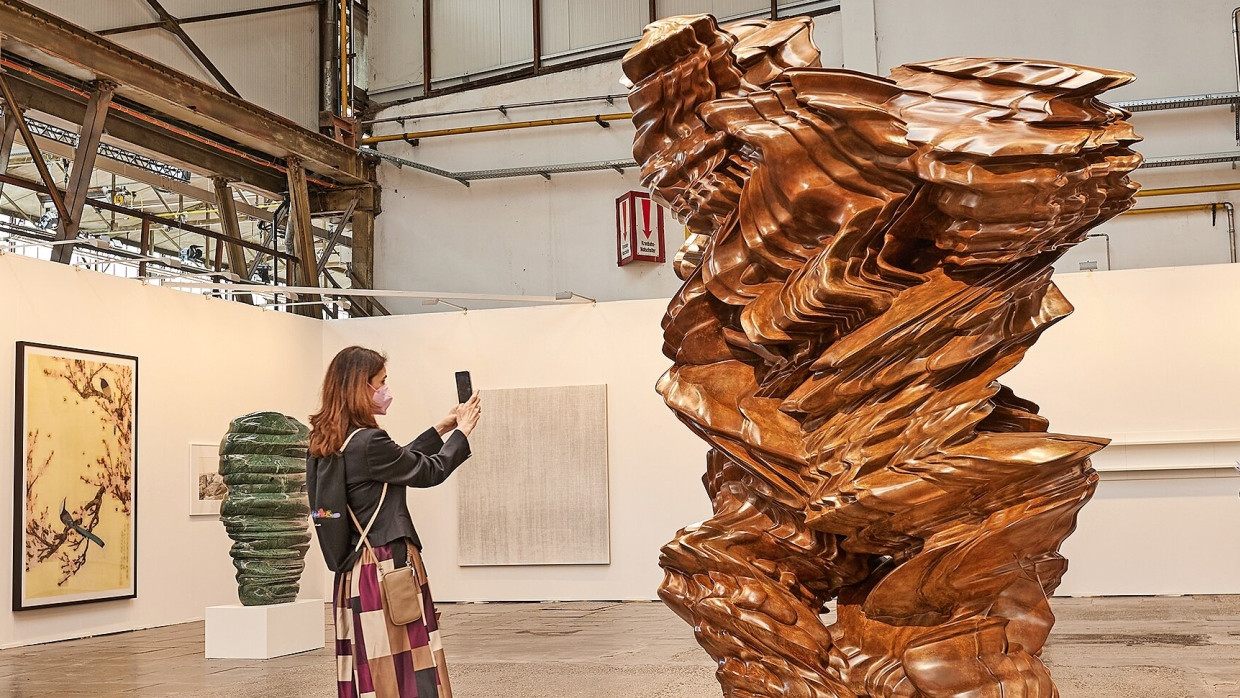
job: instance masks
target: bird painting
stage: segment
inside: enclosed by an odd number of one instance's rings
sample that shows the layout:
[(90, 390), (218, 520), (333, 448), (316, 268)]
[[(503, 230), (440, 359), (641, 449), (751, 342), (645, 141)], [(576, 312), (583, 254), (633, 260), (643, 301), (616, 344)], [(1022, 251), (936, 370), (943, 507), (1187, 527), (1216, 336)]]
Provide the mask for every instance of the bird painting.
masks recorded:
[(89, 541), (93, 542), (101, 548), (106, 546), (104, 541), (96, 535), (79, 524), (66, 509), (66, 504), (67, 500), (62, 500), (62, 506), (60, 514), (60, 521), (81, 535)]

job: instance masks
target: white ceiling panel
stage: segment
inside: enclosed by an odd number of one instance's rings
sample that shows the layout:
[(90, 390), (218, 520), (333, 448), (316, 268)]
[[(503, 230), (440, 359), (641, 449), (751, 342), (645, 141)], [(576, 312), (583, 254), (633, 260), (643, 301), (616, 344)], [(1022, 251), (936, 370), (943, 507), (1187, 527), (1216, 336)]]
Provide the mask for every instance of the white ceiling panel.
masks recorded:
[(149, 29), (108, 37), (113, 41), (166, 65), (212, 85), (216, 84), (212, 77), (200, 67), (192, 55), (174, 35), (162, 29)]
[(88, 2), (80, 0), (26, 0), (30, 4), (63, 18), (72, 23), (93, 31), (152, 22), (159, 18), (144, 0), (112, 0)]
[(186, 32), (199, 46), (243, 98), (317, 131), (319, 98), (318, 75), (319, 46), (318, 37), (318, 11), (314, 6), (294, 10), (244, 17), (189, 24), (184, 27)]

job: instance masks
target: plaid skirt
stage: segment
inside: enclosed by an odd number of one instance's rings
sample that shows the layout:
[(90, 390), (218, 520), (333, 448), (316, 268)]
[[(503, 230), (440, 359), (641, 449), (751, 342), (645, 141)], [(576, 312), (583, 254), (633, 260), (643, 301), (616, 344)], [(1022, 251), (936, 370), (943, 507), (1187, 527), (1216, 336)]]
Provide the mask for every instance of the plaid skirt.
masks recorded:
[(410, 560), (420, 585), (420, 593), (423, 609), (422, 619), (404, 626), (392, 625), (383, 609), (378, 574), (395, 568), (390, 545), (374, 547), (374, 555), (365, 549), (351, 571), (337, 575), (333, 599), (339, 698), (452, 698), (452, 693), (434, 607), (423, 562), (416, 547), (406, 540)]

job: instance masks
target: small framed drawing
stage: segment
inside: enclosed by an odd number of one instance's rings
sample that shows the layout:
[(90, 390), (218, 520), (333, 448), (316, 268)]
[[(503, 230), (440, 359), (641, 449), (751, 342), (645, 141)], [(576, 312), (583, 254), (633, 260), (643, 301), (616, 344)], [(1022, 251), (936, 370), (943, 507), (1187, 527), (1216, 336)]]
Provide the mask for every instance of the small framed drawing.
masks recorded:
[(219, 472), (219, 444), (194, 443), (190, 444), (189, 455), (189, 512), (191, 516), (219, 516), (221, 505), (227, 494), (227, 488)]

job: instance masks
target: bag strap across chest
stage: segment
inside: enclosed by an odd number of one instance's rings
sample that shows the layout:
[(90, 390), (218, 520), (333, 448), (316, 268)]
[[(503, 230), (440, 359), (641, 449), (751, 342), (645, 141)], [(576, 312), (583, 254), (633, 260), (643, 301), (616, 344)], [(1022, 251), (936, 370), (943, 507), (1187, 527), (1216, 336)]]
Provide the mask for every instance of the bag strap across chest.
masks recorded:
[[(353, 550), (356, 552), (364, 545), (373, 553), (373, 549), (369, 542), (367, 537), (369, 532), (377, 519), (380, 510), (383, 504), (388, 488), (388, 484), (384, 483), (380, 499), (374, 513), (365, 527), (363, 528), (351, 507), (346, 506), (351, 519), (361, 534), (361, 538)], [(345, 449), (356, 434), (363, 430), (359, 428), (350, 433), (339, 450), (339, 454), (343, 455)]]

